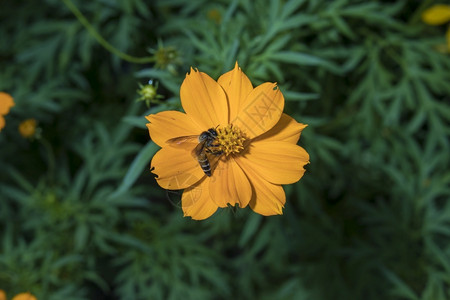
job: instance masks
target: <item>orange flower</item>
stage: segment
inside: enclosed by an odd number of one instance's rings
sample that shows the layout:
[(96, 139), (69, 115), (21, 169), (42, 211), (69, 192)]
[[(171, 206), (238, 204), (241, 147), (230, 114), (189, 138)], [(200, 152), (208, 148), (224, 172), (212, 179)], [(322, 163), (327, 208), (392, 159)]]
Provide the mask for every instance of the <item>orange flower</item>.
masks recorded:
[[(166, 111), (147, 116), (149, 133), (154, 142), (163, 148), (154, 155), (151, 164), (152, 172), (157, 175), (156, 180), (161, 187), (172, 190), (184, 189), (182, 197), (182, 207), (185, 215), (197, 220), (208, 218), (220, 207), (237, 204), (242, 208), (248, 205), (257, 213), (267, 216), (281, 214), (286, 200), (282, 185), (297, 182), (303, 175), (305, 171), (303, 167), (309, 162), (309, 155), (304, 149), (297, 145), (301, 132), (307, 125), (302, 124), (283, 113), (284, 97), (275, 83), (266, 82), (254, 88), (249, 80), (236, 63), (235, 68), (221, 76), (217, 82), (206, 74), (193, 69), (186, 77), (180, 88), (181, 102), (185, 113), (174, 111)], [(200, 158), (192, 156), (193, 149), (199, 150), (198, 143), (203, 145)], [(204, 155), (211, 166), (211, 175), (204, 171), (209, 168), (205, 166)], [(202, 143), (196, 138), (200, 135), (207, 140)]]
[(3, 116), (9, 113), (11, 107), (14, 106), (14, 102), (12, 97), (8, 94), (3, 92), (0, 92), (0, 132), (5, 125), (5, 121)]
[[(33, 295), (32, 294), (27, 292), (28, 293), (21, 293), (16, 295), (12, 300), (37, 300), (37, 298)], [(0, 300), (6, 300), (6, 293), (2, 290), (0, 290)]]
[(29, 138), (34, 136), (36, 132), (37, 121), (34, 119), (28, 119), (24, 121), (22, 121), (19, 125), (19, 133), (25, 138)]
[(222, 20), (222, 16), (219, 10), (217, 9), (210, 9), (207, 13), (207, 18), (213, 21), (217, 24), (220, 24)]
[(28, 293), (21, 293), (15, 296), (12, 300), (37, 300), (37, 298), (33, 295), (32, 294), (27, 292)]

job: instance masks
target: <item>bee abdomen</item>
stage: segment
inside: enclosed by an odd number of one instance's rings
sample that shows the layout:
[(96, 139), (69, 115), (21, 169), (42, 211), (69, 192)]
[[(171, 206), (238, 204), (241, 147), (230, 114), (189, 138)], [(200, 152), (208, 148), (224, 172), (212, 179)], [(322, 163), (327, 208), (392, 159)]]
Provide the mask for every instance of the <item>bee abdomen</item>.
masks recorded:
[(210, 177), (211, 175), (211, 170), (208, 165), (208, 169), (205, 169), (202, 165), (202, 168), (205, 174)]
[(200, 159), (199, 157), (198, 161), (202, 169), (207, 176), (211, 176), (211, 169), (210, 164), (206, 156), (204, 159)]

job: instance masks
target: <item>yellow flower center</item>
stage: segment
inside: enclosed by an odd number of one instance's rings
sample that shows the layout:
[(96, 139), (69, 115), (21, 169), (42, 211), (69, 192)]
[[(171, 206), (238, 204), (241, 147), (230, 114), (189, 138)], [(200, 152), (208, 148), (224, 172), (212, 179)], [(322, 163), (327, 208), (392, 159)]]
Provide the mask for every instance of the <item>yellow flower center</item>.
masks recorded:
[(240, 153), (244, 148), (244, 143), (246, 139), (245, 135), (239, 128), (235, 127), (231, 124), (223, 128), (219, 128), (216, 130), (218, 135), (216, 141), (218, 145), (219, 150), (223, 152), (227, 157), (229, 154)]

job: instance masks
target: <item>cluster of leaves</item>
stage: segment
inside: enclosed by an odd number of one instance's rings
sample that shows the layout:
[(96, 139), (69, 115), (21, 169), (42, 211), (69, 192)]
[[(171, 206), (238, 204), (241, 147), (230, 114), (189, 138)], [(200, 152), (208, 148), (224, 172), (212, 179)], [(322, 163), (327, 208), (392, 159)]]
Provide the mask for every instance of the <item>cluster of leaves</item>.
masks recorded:
[[(3, 23), (0, 29), (0, 90), (13, 94), (16, 105), (6, 119), (7, 124), (0, 136), (0, 288), (12, 294), (30, 290), (40, 299), (340, 299), (410, 299), (437, 300), (450, 298), (450, 138), (450, 56), (437, 50), (444, 41), (443, 28), (422, 25), (419, 14), (433, 1), (286, 0), (240, 1), (173, 0), (148, 3), (142, 0), (90, 1), (51, 0), (23, 3), (7, 0), (0, 14)], [(147, 137), (144, 115), (168, 109), (180, 109), (179, 86), (191, 65), (216, 77), (232, 68), (236, 60), (254, 84), (277, 80), (286, 98), (286, 112), (307, 125), (300, 142), (312, 156), (305, 177), (297, 184), (285, 187), (288, 199), (283, 216), (265, 218), (245, 210), (224, 209), (202, 223), (182, 217), (178, 194), (168, 194), (156, 185), (148, 170), (149, 159), (158, 149)], [(150, 80), (159, 81), (158, 98), (149, 100), (150, 108), (137, 101), (136, 88)], [(140, 57), (152, 55), (152, 63), (145, 66), (122, 60), (102, 47), (99, 35), (118, 51)], [(25, 140), (16, 130), (19, 122), (35, 117), (42, 132), (38, 138)], [(90, 30), (74, 16), (71, 5), (78, 7), (90, 24)]]

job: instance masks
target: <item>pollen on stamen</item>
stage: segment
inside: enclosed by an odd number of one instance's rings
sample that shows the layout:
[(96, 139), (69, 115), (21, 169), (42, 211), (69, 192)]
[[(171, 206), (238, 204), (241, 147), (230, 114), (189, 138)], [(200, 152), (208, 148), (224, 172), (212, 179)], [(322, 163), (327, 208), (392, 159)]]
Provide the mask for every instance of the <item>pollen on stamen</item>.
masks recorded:
[(227, 156), (230, 154), (235, 154), (241, 152), (244, 148), (244, 142), (246, 138), (243, 132), (238, 128), (231, 124), (225, 127), (217, 129), (217, 137), (216, 141), (218, 144), (218, 148)]

